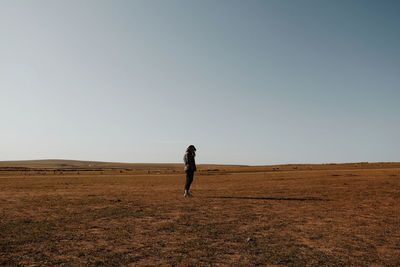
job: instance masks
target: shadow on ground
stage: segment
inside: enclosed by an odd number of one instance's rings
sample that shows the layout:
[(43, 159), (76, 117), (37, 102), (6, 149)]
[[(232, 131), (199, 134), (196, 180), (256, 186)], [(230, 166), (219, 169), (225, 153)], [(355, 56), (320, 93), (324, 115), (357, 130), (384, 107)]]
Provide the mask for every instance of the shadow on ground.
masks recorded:
[(204, 198), (225, 199), (240, 199), (259, 200), (271, 200), (290, 201), (331, 201), (330, 199), (326, 199), (310, 197), (306, 198), (295, 198), (269, 197), (256, 197), (236, 196), (210, 196), (208, 197), (201, 197)]

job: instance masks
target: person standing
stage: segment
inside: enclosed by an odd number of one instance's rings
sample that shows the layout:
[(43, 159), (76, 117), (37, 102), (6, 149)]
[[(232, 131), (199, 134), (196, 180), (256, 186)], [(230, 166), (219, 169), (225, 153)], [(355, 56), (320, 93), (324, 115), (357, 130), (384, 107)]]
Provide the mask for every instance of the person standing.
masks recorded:
[(186, 150), (184, 157), (184, 169), (186, 173), (186, 180), (184, 197), (193, 197), (193, 195), (189, 193), (190, 186), (193, 181), (194, 173), (197, 169), (196, 168), (195, 159), (196, 153), (196, 149), (194, 145), (190, 145)]

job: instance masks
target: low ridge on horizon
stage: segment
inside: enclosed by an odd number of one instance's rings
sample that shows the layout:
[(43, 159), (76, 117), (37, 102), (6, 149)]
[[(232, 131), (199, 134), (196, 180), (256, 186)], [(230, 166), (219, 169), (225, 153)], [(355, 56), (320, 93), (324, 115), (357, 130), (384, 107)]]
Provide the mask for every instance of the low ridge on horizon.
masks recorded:
[[(59, 167), (68, 168), (93, 167), (98, 167), (103, 168), (107, 167), (120, 168), (132, 166), (133, 167), (145, 166), (160, 167), (181, 167), (184, 163), (162, 163), (140, 162), (118, 162), (96, 161), (81, 160), (61, 159), (38, 159), (36, 160), (18, 160), (4, 161), (0, 161), (0, 167), (18, 167), (41, 168), (61, 168)], [(211, 164), (205, 163), (203, 164), (197, 164), (200, 166), (248, 166), (250, 165), (227, 164)]]
[[(164, 167), (179, 167), (183, 165), (183, 163), (162, 163), (140, 162), (116, 162), (98, 161), (82, 160), (60, 159), (34, 159), (32, 160), (20, 160), (0, 161), (0, 167), (17, 167), (40, 168), (80, 168), (84, 167), (109, 168), (137, 167), (141, 166)], [(299, 163), (277, 164), (252, 165), (240, 164), (223, 164), (207, 163), (197, 164), (200, 166), (209, 166), (254, 167), (268, 167), (291, 166), (313, 166), (336, 165), (349, 165), (354, 164), (371, 165), (377, 165), (381, 164), (388, 165), (394, 164), (395, 165), (400, 164), (400, 162), (343, 162), (339, 163), (331, 162), (325, 163)]]

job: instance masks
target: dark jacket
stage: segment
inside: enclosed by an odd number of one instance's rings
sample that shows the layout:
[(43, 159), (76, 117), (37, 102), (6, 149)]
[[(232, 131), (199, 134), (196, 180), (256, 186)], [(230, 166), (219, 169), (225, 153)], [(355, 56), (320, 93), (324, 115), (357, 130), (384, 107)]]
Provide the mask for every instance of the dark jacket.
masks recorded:
[(196, 171), (197, 169), (196, 170), (195, 158), (195, 154), (188, 151), (187, 151), (184, 156), (184, 170), (187, 171)]

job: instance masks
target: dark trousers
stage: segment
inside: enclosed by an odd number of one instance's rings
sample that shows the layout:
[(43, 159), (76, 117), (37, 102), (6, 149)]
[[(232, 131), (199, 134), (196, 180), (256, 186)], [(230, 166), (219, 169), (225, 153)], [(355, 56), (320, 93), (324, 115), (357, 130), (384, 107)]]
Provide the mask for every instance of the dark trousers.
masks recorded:
[(191, 170), (187, 170), (189, 171), (186, 171), (186, 179), (185, 190), (189, 190), (190, 186), (193, 181), (194, 173), (195, 172)]

